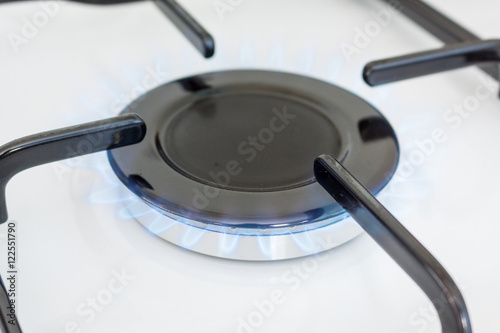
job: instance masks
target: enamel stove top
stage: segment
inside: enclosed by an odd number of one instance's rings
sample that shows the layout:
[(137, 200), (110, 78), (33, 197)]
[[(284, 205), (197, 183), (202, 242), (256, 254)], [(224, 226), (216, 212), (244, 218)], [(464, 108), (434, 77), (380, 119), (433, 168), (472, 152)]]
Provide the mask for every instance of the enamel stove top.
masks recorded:
[[(3, 4), (0, 8), (1, 109), (4, 115), (0, 138), (2, 144), (29, 134), (117, 116), (129, 104), (133, 111), (146, 99), (130, 105), (137, 97), (165, 83), (204, 73), (241, 70), (280, 71), (328, 82), (360, 97), (382, 113), (397, 134), (400, 156), (393, 178), (376, 197), (446, 268), (460, 288), (468, 307), (474, 332), (493, 332), (497, 326), (496, 316), (500, 307), (499, 266), (496, 259), (500, 227), (496, 222), (496, 204), (500, 198), (496, 142), (500, 142), (498, 84), (476, 67), (375, 87), (368, 86), (362, 79), (363, 67), (370, 61), (438, 48), (442, 43), (382, 1), (202, 1), (178, 1), (212, 33), (217, 43), (214, 58), (204, 59), (151, 2), (101, 7), (68, 2)], [(323, 234), (323, 248), (336, 247), (318, 255), (286, 260), (254, 262), (222, 259), (193, 252), (230, 251), (219, 239), (209, 251), (197, 250), (203, 235), (191, 229), (175, 235), (178, 247), (154, 235), (156, 229), (145, 230), (160, 214), (142, 202), (121, 183), (104, 152), (32, 168), (12, 178), (7, 188), (9, 222), (0, 226), (0, 272), (4, 280), (9, 276), (7, 245), (10, 222), (16, 234), (16, 313), (24, 332), (315, 332), (441, 332), (439, 318), (425, 294), (351, 218), (343, 220), (342, 229)], [(484, 39), (500, 37), (500, 26), (495, 15), (500, 6), (488, 1), (464, 1), (428, 2)], [(306, 236), (293, 241), (305, 255), (311, 247)], [(265, 241), (253, 250), (268, 253)], [(296, 253), (276, 256), (276, 260), (300, 255)]]

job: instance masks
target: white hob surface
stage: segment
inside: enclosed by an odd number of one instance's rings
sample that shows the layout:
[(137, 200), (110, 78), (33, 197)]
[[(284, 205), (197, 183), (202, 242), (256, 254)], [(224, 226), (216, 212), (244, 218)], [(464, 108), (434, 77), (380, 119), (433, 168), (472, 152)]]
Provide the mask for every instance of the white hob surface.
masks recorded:
[[(380, 196), (381, 201), (444, 265), (461, 288), (469, 308), (474, 332), (495, 332), (500, 304), (500, 282), (498, 203), (500, 199), (499, 150), (500, 136), (500, 101), (497, 97), (498, 85), (475, 67), (374, 88), (368, 87), (361, 79), (362, 68), (368, 61), (438, 47), (442, 44), (401, 14), (395, 13), (380, 31), (372, 30), (365, 44), (354, 44), (359, 31), (375, 27), (373, 13), (388, 7), (378, 0), (246, 1), (181, 0), (181, 4), (211, 32), (216, 41), (216, 57), (205, 61), (151, 2), (103, 7), (66, 2), (44, 4), (52, 16), (45, 15), (42, 3), (28, 2), (0, 5), (0, 109), (3, 116), (0, 125), (0, 143), (33, 133), (114, 116), (137, 94), (155, 85), (193, 74), (223, 69), (254, 68), (279, 70), (308, 75), (336, 84), (357, 94), (374, 105), (389, 119), (399, 136), (402, 154), (397, 183)], [(62, 333), (135, 332), (231, 333), (306, 332), (368, 332), (425, 333), (440, 332), (438, 319), (430, 302), (412, 281), (366, 234), (319, 256), (276, 262), (253, 263), (217, 259), (184, 250), (150, 234), (123, 211), (131, 197), (111, 171), (104, 153), (33, 168), (18, 175), (9, 183), (7, 194), (10, 220), (17, 224), (17, 314), (24, 332)], [(430, 3), (485, 39), (500, 37), (499, 5), (491, 1), (434, 1)], [(0, 272), (7, 277), (7, 226), (1, 225)], [(213, 7), (218, 3), (233, 4), (221, 17)], [(357, 48), (348, 60), (341, 50), (349, 43)], [(443, 131), (445, 140), (431, 141), (435, 130)], [(39, 27), (23, 33), (35, 19)], [(479, 90), (485, 98), (473, 99)]]

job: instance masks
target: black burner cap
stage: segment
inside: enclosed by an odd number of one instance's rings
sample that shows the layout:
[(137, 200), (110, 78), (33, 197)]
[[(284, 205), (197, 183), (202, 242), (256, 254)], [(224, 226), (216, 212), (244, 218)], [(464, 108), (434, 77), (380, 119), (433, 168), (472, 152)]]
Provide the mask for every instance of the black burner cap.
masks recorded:
[(212, 225), (259, 228), (293, 226), (326, 220), (343, 212), (315, 180), (313, 173), (313, 161), (319, 154), (332, 153), (373, 193), (377, 193), (390, 179), (396, 168), (399, 152), (395, 133), (385, 118), (373, 107), (358, 97), (336, 86), (310, 78), (279, 72), (239, 70), (204, 74), (165, 84), (142, 96), (122, 113), (137, 113), (146, 122), (147, 132), (145, 139), (139, 144), (110, 151), (109, 158), (115, 172), (125, 185), (149, 204), (166, 213)]

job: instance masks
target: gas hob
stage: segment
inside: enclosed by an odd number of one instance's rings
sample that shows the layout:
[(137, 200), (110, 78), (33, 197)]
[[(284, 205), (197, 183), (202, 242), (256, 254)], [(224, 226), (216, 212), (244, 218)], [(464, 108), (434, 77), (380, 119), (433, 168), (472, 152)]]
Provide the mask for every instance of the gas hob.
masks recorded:
[[(0, 56), (3, 61), (0, 107), (5, 114), (0, 139), (3, 144), (22, 136), (116, 116), (142, 94), (168, 82), (203, 73), (236, 70), (280, 71), (321, 80), (356, 94), (379, 110), (392, 126), (399, 142), (399, 164), (391, 180), (376, 197), (446, 268), (460, 288), (468, 307), (474, 332), (492, 332), (496, 326), (495, 315), (500, 307), (500, 290), (496, 285), (500, 273), (495, 254), (499, 249), (494, 208), (500, 196), (498, 191), (496, 142), (500, 142), (498, 84), (476, 67), (468, 68), (377, 87), (369, 87), (362, 78), (363, 68), (370, 61), (438, 48), (442, 43), (396, 10), (381, 1), (316, 1), (305, 2), (266, 1), (179, 1), (215, 38), (216, 50), (213, 58), (204, 59), (151, 2), (100, 7), (69, 2), (4, 4), (0, 9)], [(104, 152), (32, 168), (14, 177), (7, 188), (8, 223), (1, 226), (2, 278), (7, 278), (9, 223), (13, 223), (16, 237), (16, 313), (24, 332), (328, 332), (440, 332), (439, 318), (428, 298), (370, 237), (356, 228), (350, 241), (316, 256), (266, 262), (255, 262), (221, 259), (185, 250), (147, 232), (136, 220), (154, 213), (135, 206), (137, 198), (119, 181)], [(497, 5), (484, 1), (428, 2), (485, 40), (500, 36), (500, 28), (494, 16)], [(199, 233), (182, 234), (183, 248), (194, 247), (199, 240)]]

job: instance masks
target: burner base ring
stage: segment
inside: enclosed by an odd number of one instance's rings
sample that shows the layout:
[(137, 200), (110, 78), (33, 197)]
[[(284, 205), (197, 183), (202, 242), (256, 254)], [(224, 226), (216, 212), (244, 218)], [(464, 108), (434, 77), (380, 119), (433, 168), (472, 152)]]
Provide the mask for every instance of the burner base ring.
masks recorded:
[[(326, 153), (336, 156), (371, 193), (377, 194), (393, 176), (398, 162), (399, 148), (395, 133), (387, 119), (369, 103), (348, 91), (323, 81), (288, 73), (252, 70), (238, 70), (201, 74), (165, 84), (140, 97), (122, 113), (136, 113), (146, 123), (147, 133), (142, 143), (107, 152), (110, 162), (117, 176), (148, 208), (163, 214), (152, 221), (145, 220), (142, 212), (131, 212), (132, 216), (157, 235), (184, 248), (219, 257), (247, 260), (274, 260), (298, 257), (320, 252), (353, 238), (360, 232), (359, 228), (337, 236), (339, 241), (302, 247), (324, 231), (341, 229), (346, 215), (341, 206), (334, 202), (314, 178), (313, 163), (317, 156)], [(245, 251), (222, 253), (217, 249), (241, 242)], [(259, 250), (267, 242), (270, 251)], [(186, 229), (176, 235), (170, 230)]]
[(362, 229), (352, 218), (345, 215), (339, 220), (314, 229), (303, 232), (270, 234), (269, 230), (263, 229), (254, 229), (239, 233), (229, 233), (199, 228), (185, 222), (181, 222), (171, 217), (159, 213), (154, 210), (147, 214), (142, 213), (151, 209), (148, 205), (137, 200), (134, 204), (128, 204), (126, 209), (130, 215), (151, 233), (171, 243), (187, 250), (210, 256), (226, 259), (249, 261), (270, 261), (290, 259), (319, 254), (348, 242), (363, 233)]

